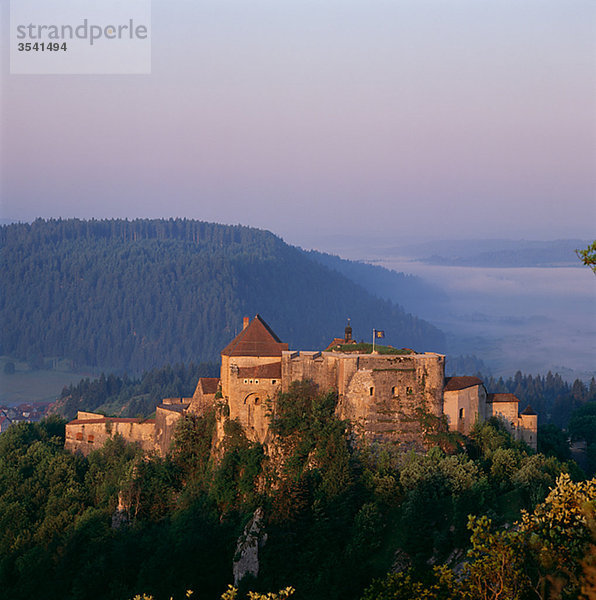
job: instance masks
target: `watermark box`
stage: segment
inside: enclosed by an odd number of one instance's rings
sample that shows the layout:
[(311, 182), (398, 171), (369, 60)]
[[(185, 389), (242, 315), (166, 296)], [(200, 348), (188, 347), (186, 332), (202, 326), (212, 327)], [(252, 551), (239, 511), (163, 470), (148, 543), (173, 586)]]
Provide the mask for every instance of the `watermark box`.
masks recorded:
[(15, 74), (147, 74), (151, 72), (151, 0), (10, 0), (10, 73)]

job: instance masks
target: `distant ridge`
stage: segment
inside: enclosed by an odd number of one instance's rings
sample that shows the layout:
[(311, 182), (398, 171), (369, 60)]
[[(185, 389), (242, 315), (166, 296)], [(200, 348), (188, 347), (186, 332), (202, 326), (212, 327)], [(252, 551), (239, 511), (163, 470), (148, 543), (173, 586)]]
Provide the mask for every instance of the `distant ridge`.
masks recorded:
[(445, 351), (443, 332), (386, 300), (379, 299), (337, 271), (320, 264), (270, 232), (242, 226), (230, 226), (185, 219), (93, 220), (37, 220), (30, 224), (13, 224), (0, 227), (1, 260), (4, 292), (0, 298), (0, 314), (3, 324), (0, 340), (0, 353), (22, 359), (65, 356), (77, 364), (137, 372), (168, 363), (217, 360), (220, 349), (241, 330), (243, 315), (262, 314), (290, 347), (321, 349), (344, 328), (347, 317), (351, 317), (355, 337), (367, 340), (373, 327), (385, 329), (387, 343), (419, 350)]
[(497, 268), (582, 266), (574, 251), (583, 248), (592, 243), (586, 240), (572, 239), (563, 239), (550, 241), (504, 240), (478, 240), (434, 242), (394, 249), (394, 252), (416, 257), (419, 261), (427, 264), (445, 266), (459, 266)]

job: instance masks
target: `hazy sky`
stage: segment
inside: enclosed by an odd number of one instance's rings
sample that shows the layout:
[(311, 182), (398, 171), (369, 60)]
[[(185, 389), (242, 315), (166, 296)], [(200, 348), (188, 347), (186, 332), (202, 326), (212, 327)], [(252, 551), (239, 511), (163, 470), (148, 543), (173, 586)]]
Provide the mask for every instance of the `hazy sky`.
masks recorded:
[[(3, 35), (1, 125), (1, 210), (3, 219), (29, 220), (38, 217), (184, 217), (267, 228), (296, 244), (340, 233), (404, 240), (460, 237), (593, 238), (596, 219), (596, 3), (592, 0), (267, 0), (152, 0), (152, 75), (9, 75), (7, 35)], [(8, 2), (2, 0), (3, 34), (7, 32)]]

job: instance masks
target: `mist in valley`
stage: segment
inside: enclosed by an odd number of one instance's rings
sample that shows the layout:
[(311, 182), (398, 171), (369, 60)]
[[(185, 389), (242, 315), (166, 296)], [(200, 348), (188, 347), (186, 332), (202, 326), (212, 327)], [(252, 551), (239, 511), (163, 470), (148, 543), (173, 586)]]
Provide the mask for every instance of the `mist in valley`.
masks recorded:
[[(550, 370), (559, 373), (567, 379), (588, 379), (596, 374), (596, 278), (590, 269), (581, 265), (573, 253), (565, 267), (526, 267), (508, 268), (430, 265), (428, 248), (420, 245), (407, 255), (394, 244), (394, 248), (382, 247), (372, 248), (354, 244), (351, 248), (337, 246), (331, 250), (346, 258), (362, 261), (419, 277), (437, 290), (436, 297), (410, 298), (391, 297), (407, 310), (433, 323), (447, 334), (449, 355), (475, 355), (483, 361), (495, 376), (509, 376), (518, 371), (545, 374)], [(467, 241), (468, 254), (472, 255), (476, 241)], [(461, 256), (466, 243), (458, 240), (457, 247)], [(514, 242), (508, 242), (507, 248), (515, 247)]]

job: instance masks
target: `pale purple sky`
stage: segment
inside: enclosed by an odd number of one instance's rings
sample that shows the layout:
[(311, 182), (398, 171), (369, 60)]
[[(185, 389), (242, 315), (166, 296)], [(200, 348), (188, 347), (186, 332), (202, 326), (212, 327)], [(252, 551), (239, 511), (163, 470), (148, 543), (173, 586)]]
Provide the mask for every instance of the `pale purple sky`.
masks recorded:
[[(267, 228), (296, 244), (313, 245), (313, 239), (340, 233), (402, 240), (464, 237), (593, 238), (596, 219), (596, 3), (592, 0), (386, 0), (152, 0), (152, 75), (108, 76), (8, 75), (8, 36), (3, 36), (1, 123), (1, 218), (27, 220), (37, 217), (184, 217)], [(2, 1), (3, 33), (7, 30), (8, 2)]]

